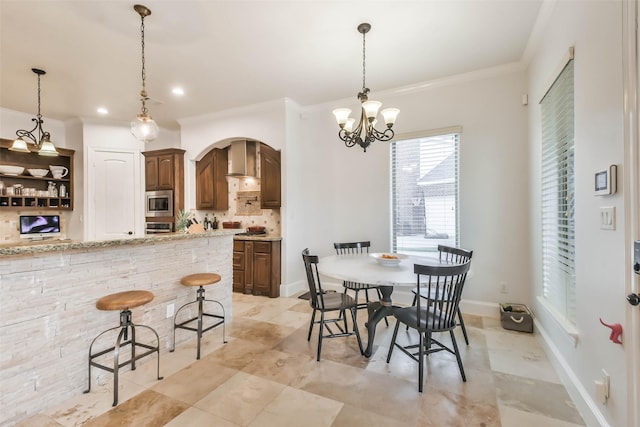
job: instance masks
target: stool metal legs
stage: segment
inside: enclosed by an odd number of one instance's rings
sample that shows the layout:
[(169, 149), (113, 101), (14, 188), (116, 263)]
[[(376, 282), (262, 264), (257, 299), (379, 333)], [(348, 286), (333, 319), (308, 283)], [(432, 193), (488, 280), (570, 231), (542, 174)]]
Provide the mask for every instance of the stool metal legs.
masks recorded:
[[(135, 362), (139, 359), (153, 353), (157, 353), (157, 379), (160, 380), (164, 378), (160, 376), (159, 369), (159, 337), (156, 331), (151, 327), (144, 325), (135, 325), (131, 320), (131, 310), (123, 310), (120, 314), (120, 326), (108, 329), (104, 331), (94, 338), (89, 348), (88, 369), (89, 373), (88, 378), (88, 388), (83, 393), (88, 393), (91, 388), (91, 367), (94, 366), (112, 373), (114, 377), (114, 397), (113, 406), (117, 406), (118, 400), (118, 377), (120, 368), (130, 363), (132, 371), (136, 369)], [(93, 354), (93, 345), (101, 336), (117, 329), (121, 329), (114, 346)], [(135, 331), (136, 327), (141, 328), (145, 328), (155, 333), (157, 345), (153, 346), (147, 344), (136, 342)], [(113, 368), (94, 361), (93, 359), (113, 351), (114, 357)], [(131, 345), (131, 358), (125, 362), (119, 363), (120, 348), (127, 345)], [(147, 349), (140, 354), (136, 355), (136, 347), (141, 347)], [(131, 339), (128, 338), (129, 334), (129, 329), (131, 329)]]
[[(227, 343), (225, 336), (225, 313), (224, 306), (218, 301), (205, 299), (205, 290), (201, 285), (197, 291), (197, 297), (196, 301), (189, 302), (180, 307), (176, 312), (174, 318), (173, 343), (170, 353), (175, 350), (175, 332), (178, 328), (197, 332), (197, 360), (200, 360), (201, 350), (201, 339), (203, 333), (220, 325), (223, 327), (223, 343)], [(197, 315), (180, 323), (175, 323), (181, 310), (193, 304), (198, 304), (198, 311)], [(220, 315), (205, 313), (203, 309), (204, 302), (210, 302), (218, 304), (222, 311), (222, 315)], [(213, 324), (203, 329), (203, 321), (205, 316), (217, 319), (220, 319)], [(197, 327), (195, 328), (187, 325), (197, 320)]]

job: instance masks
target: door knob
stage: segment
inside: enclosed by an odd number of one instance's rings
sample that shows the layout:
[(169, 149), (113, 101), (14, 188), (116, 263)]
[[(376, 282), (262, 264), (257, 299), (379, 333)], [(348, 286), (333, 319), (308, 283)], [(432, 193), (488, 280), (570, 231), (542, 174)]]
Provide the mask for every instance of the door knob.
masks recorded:
[(626, 298), (629, 303), (634, 306), (636, 306), (640, 304), (640, 297), (638, 294), (632, 293), (633, 294), (629, 294)]
[(133, 233), (134, 232), (130, 231), (129, 230), (128, 235), (132, 235)]

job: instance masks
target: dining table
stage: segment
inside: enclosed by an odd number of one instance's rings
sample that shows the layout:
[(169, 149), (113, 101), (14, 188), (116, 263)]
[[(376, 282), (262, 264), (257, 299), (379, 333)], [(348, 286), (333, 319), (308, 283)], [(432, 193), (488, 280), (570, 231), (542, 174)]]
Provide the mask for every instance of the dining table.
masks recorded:
[(401, 255), (398, 265), (382, 265), (376, 259), (381, 255), (372, 253), (333, 255), (321, 257), (318, 264), (318, 272), (323, 276), (342, 281), (349, 281), (369, 284), (378, 286), (381, 296), (380, 301), (370, 302), (367, 308), (368, 314), (368, 320), (366, 324), (368, 335), (367, 345), (363, 352), (363, 356), (370, 357), (372, 353), (377, 324), (387, 316), (392, 315), (394, 308), (391, 297), (395, 287), (416, 287), (417, 281), (414, 271), (414, 264), (435, 266), (452, 265), (452, 263), (444, 260), (440, 260), (437, 252), (423, 256), (407, 255)]

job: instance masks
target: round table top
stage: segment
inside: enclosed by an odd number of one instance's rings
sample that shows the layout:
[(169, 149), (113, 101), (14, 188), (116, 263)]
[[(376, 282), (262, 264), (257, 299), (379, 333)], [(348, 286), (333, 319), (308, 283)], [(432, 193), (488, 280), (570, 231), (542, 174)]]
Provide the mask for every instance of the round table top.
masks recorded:
[(400, 260), (399, 266), (383, 266), (378, 264), (371, 254), (363, 254), (333, 255), (320, 258), (318, 265), (318, 272), (322, 275), (333, 279), (388, 286), (415, 286), (417, 278), (414, 272), (414, 264), (439, 266), (445, 264), (449, 266), (450, 262), (441, 262), (437, 254), (421, 256), (410, 255)]

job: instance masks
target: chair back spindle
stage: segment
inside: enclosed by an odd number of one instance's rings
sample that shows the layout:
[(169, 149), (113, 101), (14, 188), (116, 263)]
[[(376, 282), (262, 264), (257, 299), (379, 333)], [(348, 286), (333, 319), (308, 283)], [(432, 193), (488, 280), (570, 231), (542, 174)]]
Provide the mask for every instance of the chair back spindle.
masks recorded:
[(362, 241), (360, 242), (354, 242), (334, 243), (334, 247), (337, 255), (350, 254), (368, 253), (370, 246), (370, 241)]

